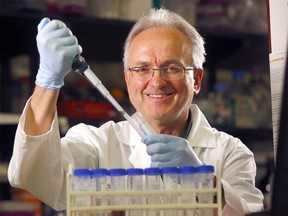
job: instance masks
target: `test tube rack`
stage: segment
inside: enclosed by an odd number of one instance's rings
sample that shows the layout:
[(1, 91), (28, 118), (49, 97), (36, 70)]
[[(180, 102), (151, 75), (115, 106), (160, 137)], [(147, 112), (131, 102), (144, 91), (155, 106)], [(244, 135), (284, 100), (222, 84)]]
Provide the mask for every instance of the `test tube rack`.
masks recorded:
[[(77, 213), (83, 212), (109, 212), (116, 211), (139, 210), (154, 210), (183, 209), (199, 209), (203, 208), (208, 209), (217, 209), (217, 216), (222, 216), (222, 198), (221, 179), (220, 162), (217, 161), (216, 168), (216, 187), (209, 189), (187, 189), (183, 190), (179, 189), (175, 190), (161, 190), (153, 191), (155, 190), (135, 191), (104, 191), (82, 192), (76, 192), (71, 190), (71, 186), (73, 179), (74, 168), (70, 163), (68, 171), (66, 175), (66, 191), (67, 201), (66, 216), (73, 216)], [(216, 197), (217, 203), (170, 203), (152, 204), (122, 205), (114, 205), (88, 206), (82, 206), (77, 207), (73, 206), (74, 201), (76, 196), (94, 196), (106, 199), (113, 196), (139, 196), (160, 195), (162, 196), (174, 194), (177, 195), (185, 194), (186, 193), (194, 193), (198, 194), (205, 193), (214, 193)]]

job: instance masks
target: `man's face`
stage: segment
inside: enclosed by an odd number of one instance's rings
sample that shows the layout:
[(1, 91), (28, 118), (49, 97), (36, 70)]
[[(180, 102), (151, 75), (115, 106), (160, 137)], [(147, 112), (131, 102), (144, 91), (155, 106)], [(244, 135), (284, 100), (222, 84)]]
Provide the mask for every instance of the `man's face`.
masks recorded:
[[(186, 71), (188, 72), (183, 79), (177, 80), (164, 80), (161, 76), (159, 70), (154, 70), (154, 76), (149, 80), (143, 81), (133, 77), (133, 74), (129, 70), (125, 70), (125, 78), (131, 103), (145, 118), (149, 123), (166, 124), (172, 123), (187, 115), (194, 94), (199, 92), (202, 76), (202, 70), (194, 71), (194, 77), (193, 75), (193, 71)], [(128, 60), (128, 67), (139, 67), (144, 66), (156, 68), (160, 68), (168, 66), (180, 66), (187, 67), (192, 66), (191, 57), (185, 54), (185, 47), (187, 51), (188, 42), (183, 33), (176, 29), (172, 28), (165, 28), (150, 28), (141, 33), (133, 40), (129, 49)]]

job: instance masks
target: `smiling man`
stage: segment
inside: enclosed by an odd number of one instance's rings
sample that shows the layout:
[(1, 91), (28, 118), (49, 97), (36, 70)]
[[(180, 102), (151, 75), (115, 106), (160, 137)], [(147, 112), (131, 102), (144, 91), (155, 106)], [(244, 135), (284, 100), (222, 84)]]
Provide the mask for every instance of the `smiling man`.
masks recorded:
[(199, 93), (203, 74), (203, 64), (205, 60), (204, 41), (195, 28), (178, 15), (165, 9), (151, 9), (149, 14), (139, 19), (134, 26), (128, 36), (125, 43), (123, 60), (124, 66), (124, 74), (130, 99), (137, 112), (141, 114), (155, 132), (141, 137), (127, 121), (115, 122), (109, 121), (100, 127), (96, 127), (85, 124), (80, 124), (70, 128), (66, 135), (60, 138), (57, 120), (56, 104), (60, 89), (64, 84), (63, 78), (71, 71), (72, 59), (83, 51), (76, 38), (63, 22), (56, 20), (43, 19), (38, 26), (37, 44), (40, 56), (40, 65), (36, 80), (35, 90), (27, 103), (20, 120), (15, 139), (14, 150), (9, 167), (8, 175), (11, 186), (24, 188), (52, 207), (59, 210), (66, 208), (65, 177), (69, 164), (83, 168), (128, 168), (135, 167), (139, 168), (177, 166), (196, 166), (202, 164), (209, 164), (215, 166), (217, 161), (221, 161), (221, 181), (223, 188), (223, 215), (229, 216), (240, 215), (261, 210), (263, 206), (262, 201), (263, 197), (261, 193), (255, 186), (256, 167), (253, 154), (239, 139), (211, 127), (197, 105), (192, 103), (193, 97)]

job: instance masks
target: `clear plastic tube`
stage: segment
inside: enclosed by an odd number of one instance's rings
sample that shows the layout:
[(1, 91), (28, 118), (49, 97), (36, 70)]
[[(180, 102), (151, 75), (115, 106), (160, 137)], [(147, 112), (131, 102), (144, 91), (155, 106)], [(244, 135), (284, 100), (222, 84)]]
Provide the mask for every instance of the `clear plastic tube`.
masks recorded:
[[(127, 169), (127, 190), (130, 191), (141, 191), (145, 190), (144, 179), (144, 170), (140, 168), (129, 168), (131, 169)], [(145, 200), (143, 196), (135, 195), (130, 195), (128, 201), (128, 205), (143, 205), (145, 202)], [(144, 211), (142, 210), (128, 210), (126, 216), (145, 216)]]
[[(127, 171), (124, 169), (120, 168), (116, 168), (114, 169), (110, 169), (110, 190), (113, 191), (126, 191), (126, 179)], [(113, 195), (115, 196), (111, 196), (110, 199), (111, 205), (126, 205), (127, 203), (127, 197), (123, 195)], [(125, 211), (124, 210), (122, 211), (112, 211), (111, 216), (123, 216), (125, 215)]]
[[(179, 168), (175, 167), (163, 167), (162, 169), (162, 173), (164, 190), (177, 190), (179, 187), (179, 183), (178, 185), (179, 179)], [(164, 198), (164, 202), (165, 204), (170, 203), (176, 204), (179, 203), (179, 198), (177, 194), (169, 194), (168, 191)], [(173, 216), (177, 215), (178, 210), (165, 210), (164, 213), (165, 216)]]
[[(197, 167), (191, 166), (184, 166), (179, 168), (180, 170), (179, 178), (180, 184), (180, 188), (184, 190), (187, 189), (195, 189), (196, 187), (196, 183), (198, 170)], [(196, 203), (196, 194), (194, 193), (183, 193), (181, 196), (181, 203)], [(191, 216), (196, 216), (196, 210), (194, 209), (183, 209), (179, 215), (184, 216), (188, 215)]]
[[(107, 191), (108, 189), (108, 182), (109, 172), (107, 169), (101, 168), (91, 169), (91, 177), (92, 175), (91, 182), (91, 189), (94, 191)], [(95, 196), (93, 197), (92, 198), (92, 205), (95, 206), (108, 205), (108, 197), (99, 197)], [(96, 212), (98, 213), (93, 213), (92, 216), (107, 216), (109, 215), (108, 212)]]
[[(200, 189), (205, 188), (213, 188), (214, 186), (214, 167), (209, 165), (200, 165), (202, 166), (198, 166), (197, 189), (198, 188)], [(202, 193), (198, 194), (198, 199), (199, 203), (213, 203), (213, 199), (214, 195), (213, 193)], [(211, 216), (213, 216), (213, 209), (208, 209), (202, 208), (204, 209), (200, 209), (200, 215)]]
[[(87, 169), (76, 169), (74, 170), (73, 185), (73, 191), (78, 192), (86, 192), (91, 191), (91, 181), (90, 183), (91, 175), (91, 170)], [(91, 197), (88, 195), (80, 195), (76, 197), (75, 198), (75, 207), (84, 207), (91, 206)], [(89, 214), (89, 212), (84, 212), (82, 213), (78, 213), (75, 215), (80, 216), (88, 216)]]
[[(157, 167), (153, 168), (148, 168), (144, 169), (145, 179), (146, 186), (146, 190), (162, 190), (163, 186), (162, 177), (161, 179), (162, 171), (160, 168), (155, 168)], [(152, 204), (161, 204), (163, 201), (163, 197), (160, 195), (151, 195), (147, 196), (147, 201), (146, 203), (147, 205)], [(163, 212), (164, 211), (158, 210), (147, 210), (147, 216), (162, 216)]]

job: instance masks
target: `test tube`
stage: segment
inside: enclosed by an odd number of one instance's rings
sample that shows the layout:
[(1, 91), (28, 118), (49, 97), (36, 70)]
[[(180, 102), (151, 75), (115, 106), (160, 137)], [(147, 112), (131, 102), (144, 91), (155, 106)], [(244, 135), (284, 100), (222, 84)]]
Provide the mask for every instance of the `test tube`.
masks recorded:
[[(180, 181), (180, 186), (181, 190), (190, 189), (195, 189), (196, 187), (197, 174), (198, 170), (197, 167), (191, 166), (184, 166), (179, 168), (180, 170), (180, 175), (179, 173)], [(196, 194), (194, 193), (187, 193), (185, 192), (181, 194), (181, 203), (196, 203)], [(196, 210), (194, 209), (183, 209), (179, 215), (184, 216), (196, 216)]]
[[(126, 191), (126, 178), (127, 172), (125, 169), (119, 168), (109, 169), (110, 175), (110, 190), (113, 191)], [(114, 195), (110, 197), (110, 204), (113, 205), (126, 205), (128, 200), (126, 196), (122, 195)], [(124, 216), (125, 214), (125, 210), (120, 210), (118, 211), (112, 211), (112, 212), (111, 216)]]
[[(94, 191), (107, 191), (108, 189), (108, 182), (109, 172), (107, 169), (101, 168), (91, 169), (92, 176), (91, 181), (91, 189)], [(92, 198), (92, 205), (95, 206), (108, 205), (108, 200), (107, 196), (95, 196), (93, 197)], [(108, 212), (107, 211), (105, 212), (97, 212), (92, 215), (95, 216), (108, 216)]]
[[(91, 184), (90, 180), (91, 176), (91, 170), (87, 169), (76, 169), (74, 170), (73, 185), (73, 191), (78, 192), (86, 192), (91, 191), (91, 189), (90, 184)], [(77, 195), (75, 198), (75, 207), (91, 206), (91, 197), (88, 195)], [(89, 212), (80, 212), (82, 213), (77, 212), (76, 215), (79, 216), (88, 216), (89, 214)]]
[[(162, 175), (162, 171), (160, 168), (154, 167), (150, 167), (152, 168), (146, 168), (144, 169), (146, 190), (162, 190), (163, 186), (161, 175)], [(149, 195), (148, 194), (146, 203), (149, 205), (150, 204), (161, 204), (163, 201), (163, 197), (160, 195)], [(147, 210), (147, 216), (161, 216), (163, 212), (164, 211), (151, 209), (152, 210)]]
[[(208, 165), (200, 165), (202, 166), (198, 166), (198, 167), (197, 188), (202, 189), (209, 189), (213, 188), (214, 182), (214, 166)], [(199, 193), (198, 196), (198, 202), (201, 203), (213, 203), (213, 201), (214, 193)], [(208, 209), (202, 208), (198, 211), (200, 211), (200, 215), (211, 216), (213, 215), (213, 209), (211, 208), (206, 208)]]
[[(177, 167), (163, 167), (162, 169), (163, 185), (165, 190), (177, 190), (179, 187), (179, 183), (178, 185), (179, 179), (179, 168)], [(179, 203), (179, 197), (178, 195), (173, 193), (169, 194), (169, 192), (167, 192), (164, 198), (164, 202), (165, 204), (172, 203)], [(169, 210), (165, 210), (164, 213), (165, 216), (173, 216), (177, 215), (177, 211), (176, 209), (173, 209)]]
[[(130, 168), (128, 169), (127, 170), (127, 190), (130, 191), (143, 191), (144, 189), (144, 181), (143, 179), (144, 175), (144, 170), (140, 168)], [(128, 204), (131, 205), (144, 205), (144, 200), (143, 196), (139, 195), (133, 195), (129, 196)], [(145, 211), (141, 210), (132, 210), (128, 211), (126, 216), (145, 216)]]

